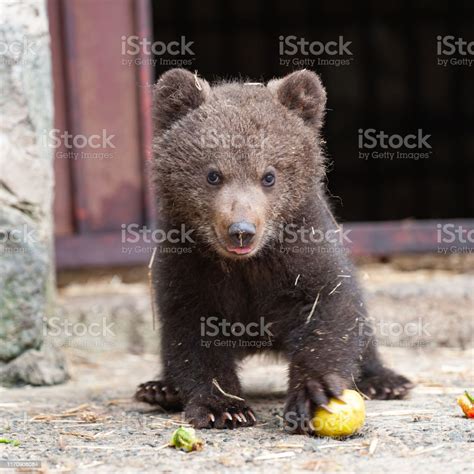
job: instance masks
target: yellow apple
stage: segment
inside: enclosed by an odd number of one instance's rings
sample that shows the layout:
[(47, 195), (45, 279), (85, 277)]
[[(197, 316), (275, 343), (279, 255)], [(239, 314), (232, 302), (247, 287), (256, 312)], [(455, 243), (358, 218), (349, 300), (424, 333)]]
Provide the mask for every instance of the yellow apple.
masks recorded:
[(351, 390), (344, 390), (341, 398), (345, 401), (345, 403), (337, 399), (332, 398), (327, 406), (333, 413), (319, 407), (316, 411), (312, 422), (315, 433), (322, 436), (337, 437), (349, 436), (357, 432), (363, 426), (365, 419), (365, 404), (363, 398), (357, 391)]

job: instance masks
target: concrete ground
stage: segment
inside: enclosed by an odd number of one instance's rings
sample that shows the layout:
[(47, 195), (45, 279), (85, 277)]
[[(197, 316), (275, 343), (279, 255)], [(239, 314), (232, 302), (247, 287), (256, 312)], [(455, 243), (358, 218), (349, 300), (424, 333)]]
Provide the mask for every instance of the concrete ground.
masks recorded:
[(409, 399), (401, 401), (367, 401), (367, 422), (361, 433), (343, 441), (285, 434), (281, 424), (285, 386), (285, 366), (267, 361), (264, 367), (261, 360), (251, 360), (243, 369), (244, 384), (250, 401), (258, 418), (258, 426), (231, 431), (199, 431), (205, 443), (203, 451), (187, 454), (165, 446), (174, 430), (182, 422), (180, 414), (167, 414), (132, 401), (130, 397), (138, 383), (148, 378), (155, 359), (153, 355), (138, 356), (120, 353), (104, 353), (92, 356), (68, 350), (73, 372), (72, 380), (65, 385), (54, 387), (5, 389), (1, 391), (0, 418), (2, 437), (20, 441), (20, 446), (0, 445), (0, 460), (39, 460), (47, 472), (144, 472), (150, 470), (165, 472), (282, 472), (309, 471), (332, 472), (418, 472), (421, 464), (425, 473), (450, 473), (473, 472), (474, 446), (474, 420), (464, 419), (455, 399), (466, 388), (473, 387), (473, 350), (442, 349), (417, 350), (392, 348), (384, 351), (386, 359), (400, 371), (408, 375), (418, 384)]
[[(150, 378), (158, 369), (153, 345), (157, 335), (152, 329), (147, 305), (146, 284), (138, 281), (125, 285), (116, 279), (90, 282), (70, 282), (61, 290), (62, 319), (77, 324), (70, 327), (56, 322), (63, 334), (51, 333), (53, 339), (63, 346), (70, 364), (71, 380), (64, 385), (49, 387), (0, 388), (0, 438), (20, 441), (19, 445), (0, 444), (0, 468), (5, 460), (40, 461), (42, 472), (230, 472), (403, 472), (448, 473), (474, 472), (474, 421), (464, 418), (455, 400), (466, 388), (474, 392), (473, 307), (473, 275), (471, 269), (423, 269), (369, 264), (361, 268), (362, 280), (375, 321), (380, 329), (381, 349), (388, 364), (418, 383), (410, 397), (402, 401), (367, 401), (367, 420), (360, 433), (343, 441), (286, 434), (282, 422), (286, 374), (286, 365), (271, 359), (250, 359), (241, 370), (247, 396), (258, 418), (258, 426), (231, 431), (199, 431), (205, 443), (203, 451), (186, 454), (166, 446), (174, 429), (182, 423), (181, 414), (168, 414), (131, 400), (136, 385)], [(111, 324), (107, 332), (86, 339), (78, 330), (80, 323), (90, 328), (90, 314)], [(420, 319), (422, 330), (399, 334), (399, 329)], [(116, 308), (124, 308), (125, 303), (130, 317), (135, 317), (135, 325)], [(386, 322), (390, 329), (386, 335)]]

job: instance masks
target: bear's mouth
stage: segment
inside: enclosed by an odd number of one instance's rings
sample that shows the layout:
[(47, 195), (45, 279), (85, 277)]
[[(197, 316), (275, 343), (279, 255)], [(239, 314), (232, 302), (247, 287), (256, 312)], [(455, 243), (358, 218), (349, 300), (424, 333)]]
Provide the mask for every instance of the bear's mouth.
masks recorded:
[(228, 252), (233, 253), (239, 255), (246, 255), (250, 253), (255, 249), (249, 246), (245, 247), (229, 247), (229, 245), (226, 249)]
[(244, 259), (255, 254), (258, 250), (259, 246), (257, 242), (252, 242), (252, 245), (237, 246), (233, 245), (219, 235), (218, 232), (215, 232), (215, 236), (217, 241), (215, 245), (216, 250), (222, 255), (228, 258), (240, 259)]

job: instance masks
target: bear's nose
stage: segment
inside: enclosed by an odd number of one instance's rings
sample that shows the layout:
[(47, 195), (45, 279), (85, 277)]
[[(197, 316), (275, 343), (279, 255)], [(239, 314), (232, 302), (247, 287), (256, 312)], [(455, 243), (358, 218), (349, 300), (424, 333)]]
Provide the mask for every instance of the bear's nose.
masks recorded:
[(239, 221), (241, 222), (234, 223), (230, 225), (228, 231), (231, 241), (236, 245), (240, 247), (247, 247), (254, 237), (256, 232), (256, 228), (254, 224), (244, 221)]

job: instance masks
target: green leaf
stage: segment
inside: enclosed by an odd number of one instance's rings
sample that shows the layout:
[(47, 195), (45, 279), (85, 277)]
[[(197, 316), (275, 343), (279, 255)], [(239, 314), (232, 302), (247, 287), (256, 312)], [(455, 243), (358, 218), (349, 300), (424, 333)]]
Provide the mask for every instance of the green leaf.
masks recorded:
[(0, 444), (9, 444), (15, 446), (15, 447), (20, 446), (21, 443), (20, 442), (16, 440), (12, 440), (4, 438), (0, 438)]
[(471, 403), (474, 403), (474, 398), (466, 391), (465, 390), (465, 394), (467, 398), (468, 398)]

